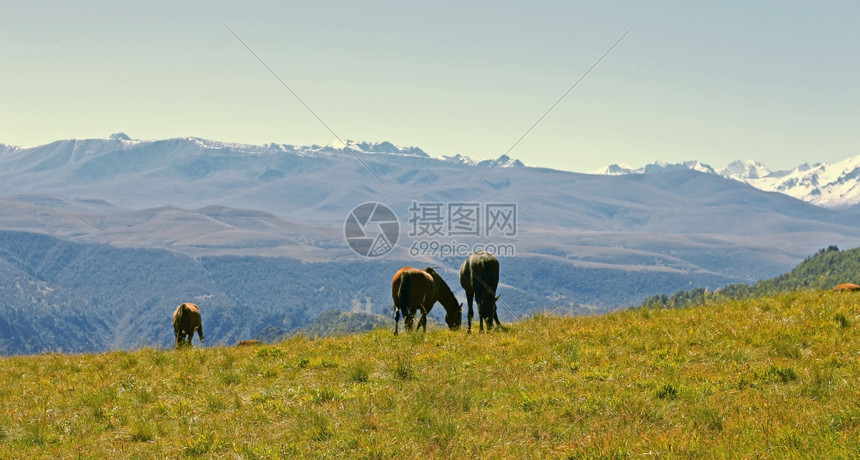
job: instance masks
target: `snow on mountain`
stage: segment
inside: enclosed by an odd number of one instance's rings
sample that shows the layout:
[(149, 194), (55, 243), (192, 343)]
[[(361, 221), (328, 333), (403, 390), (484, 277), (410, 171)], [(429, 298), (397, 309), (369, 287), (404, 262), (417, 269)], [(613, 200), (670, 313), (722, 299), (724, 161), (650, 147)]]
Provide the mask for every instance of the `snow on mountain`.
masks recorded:
[(759, 189), (779, 192), (811, 203), (819, 206), (831, 208), (848, 206), (860, 204), (860, 155), (832, 164), (821, 163), (814, 166), (802, 165), (783, 175), (774, 175), (757, 178), (751, 178), (744, 181)]
[(754, 160), (736, 160), (716, 170), (717, 174), (744, 182), (749, 180), (763, 178), (774, 173), (763, 164)]
[(409, 147), (398, 146), (386, 141), (380, 142), (358, 142), (347, 139), (346, 141), (336, 140), (318, 150), (351, 151), (356, 153), (375, 154), (390, 154), (414, 156), (425, 157), (429, 157), (429, 155), (421, 149), (413, 146)]
[(611, 175), (640, 174), (652, 174), (680, 170), (691, 170), (706, 173), (715, 173), (714, 169), (710, 166), (697, 161), (686, 161), (688, 162), (674, 164), (662, 162), (656, 162), (648, 164), (640, 168), (635, 168), (625, 164), (612, 164), (600, 170), (593, 172), (593, 174)]
[(3, 144), (0, 144), (0, 161), (2, 161), (4, 157), (10, 156), (16, 152), (21, 149), (19, 147), (11, 146)]
[(638, 169), (625, 163), (619, 164), (612, 164), (601, 169), (593, 171), (592, 174), (599, 175), (610, 175), (615, 176), (615, 175), (638, 174), (644, 173), (644, 170), (641, 168)]
[(449, 156), (442, 156), (443, 161), (456, 164), (471, 166), (477, 165), (479, 161), (471, 157), (460, 154)]
[(820, 206), (830, 208), (846, 207), (860, 204), (860, 155), (834, 164), (820, 163), (813, 165), (804, 163), (789, 171), (773, 171), (763, 164), (755, 160), (734, 161), (720, 168), (715, 169), (708, 165), (697, 161), (690, 161), (673, 164), (658, 162), (652, 163), (639, 168), (635, 168), (625, 165), (614, 164), (593, 173), (603, 175), (652, 174), (676, 170), (688, 169), (705, 173), (714, 174), (748, 184), (761, 190), (780, 193)]
[(446, 162), (460, 165), (484, 167), (482, 168), (499, 167), (503, 168), (512, 167), (523, 167), (527, 166), (519, 160), (511, 158), (507, 155), (502, 155), (501, 157), (494, 159), (479, 160), (472, 157), (460, 154), (457, 154), (452, 156), (442, 156), (441, 159)]

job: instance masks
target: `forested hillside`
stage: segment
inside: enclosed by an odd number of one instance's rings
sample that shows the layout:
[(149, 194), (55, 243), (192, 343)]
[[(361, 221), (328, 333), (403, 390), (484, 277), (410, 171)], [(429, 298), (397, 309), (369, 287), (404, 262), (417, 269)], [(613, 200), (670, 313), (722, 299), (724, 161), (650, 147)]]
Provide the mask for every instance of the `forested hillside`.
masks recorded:
[(703, 288), (677, 292), (670, 296), (663, 294), (650, 297), (643, 302), (642, 306), (669, 306), (680, 307), (692, 304), (700, 304), (709, 298), (743, 299), (771, 295), (776, 293), (803, 290), (821, 290), (830, 289), (838, 284), (850, 282), (860, 285), (860, 248), (841, 251), (835, 246), (829, 246), (803, 261), (788, 273), (753, 284), (730, 284), (714, 292), (710, 292)]

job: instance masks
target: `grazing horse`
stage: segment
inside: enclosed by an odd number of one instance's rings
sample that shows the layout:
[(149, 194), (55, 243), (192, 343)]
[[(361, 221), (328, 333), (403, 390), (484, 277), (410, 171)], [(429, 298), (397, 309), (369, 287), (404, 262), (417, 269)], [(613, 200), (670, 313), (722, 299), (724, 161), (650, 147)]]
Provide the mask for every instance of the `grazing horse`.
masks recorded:
[(175, 344), (177, 348), (184, 345), (187, 336), (187, 344), (191, 347), (193, 335), (196, 330), (201, 342), (204, 342), (200, 312), (198, 306), (193, 303), (183, 303), (178, 306), (173, 315), (173, 323), (175, 335)]
[(485, 320), (488, 330), (492, 328), (494, 319), (499, 328), (501, 326), (496, 309), (496, 301), (499, 297), (496, 293), (499, 277), (499, 262), (493, 254), (485, 251), (476, 251), (465, 260), (460, 269), (460, 282), (466, 294), (468, 307), (468, 333), (471, 333), (472, 319), (474, 315), (473, 308), (473, 299), (477, 301), (480, 325), (480, 329), (482, 332)]
[(458, 303), (453, 293), (444, 281), (432, 267), (422, 270), (412, 267), (404, 267), (397, 271), (392, 280), (392, 297), (394, 301), (395, 317), (395, 336), (399, 331), (399, 319), (402, 312), (406, 329), (411, 331), (416, 313), (420, 310), (421, 314), (417, 327), (426, 330), (426, 316), (436, 302), (440, 302), (446, 310), (445, 320), (451, 330), (459, 329), (462, 318), (462, 304)]
[(259, 345), (261, 341), (257, 340), (243, 340), (237, 343), (238, 347)]

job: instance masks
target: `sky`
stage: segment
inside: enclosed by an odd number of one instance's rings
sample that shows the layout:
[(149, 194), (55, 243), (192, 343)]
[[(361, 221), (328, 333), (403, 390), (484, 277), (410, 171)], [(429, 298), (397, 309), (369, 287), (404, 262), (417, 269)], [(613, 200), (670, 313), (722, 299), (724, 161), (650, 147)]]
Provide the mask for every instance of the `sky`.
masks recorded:
[(789, 169), (803, 162), (833, 162), (860, 155), (860, 2), (545, 1), (541, 2), (476, 1), (250, 2), (165, 2), (64, 1), (0, 2), (0, 144), (29, 147), (69, 138), (104, 138), (119, 131), (139, 140), (194, 136), (219, 141), (255, 144), (325, 145), (339, 138), (420, 147), (432, 156), (463, 154), (485, 160), (506, 153), (530, 165), (581, 172), (594, 171), (614, 162), (638, 167), (654, 161), (673, 162), (698, 160), (718, 167), (737, 159), (755, 159), (774, 169)]

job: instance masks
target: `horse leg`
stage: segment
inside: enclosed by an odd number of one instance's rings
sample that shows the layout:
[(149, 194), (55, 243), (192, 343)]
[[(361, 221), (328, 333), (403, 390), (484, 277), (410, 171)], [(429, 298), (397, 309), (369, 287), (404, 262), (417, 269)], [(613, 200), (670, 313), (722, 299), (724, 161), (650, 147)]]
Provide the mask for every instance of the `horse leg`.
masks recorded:
[(484, 325), (487, 314), (486, 310), (487, 308), (484, 299), (483, 301), (483, 296), (476, 295), (477, 310), (479, 321), (479, 332), (484, 332)]
[(422, 308), (421, 311), (421, 317), (419, 321), (418, 325), (416, 329), (421, 329), (423, 326), (423, 330), (426, 334), (427, 314), (427, 310)]
[(399, 322), (400, 318), (400, 311), (395, 305), (395, 328), (394, 335), (398, 335)]
[(468, 317), (467, 329), (467, 333), (470, 334), (471, 332), (471, 328), (472, 320), (474, 315), (473, 308), (473, 297), (474, 299), (473, 293), (467, 292), (466, 294), (468, 306), (468, 312), (467, 319)]

